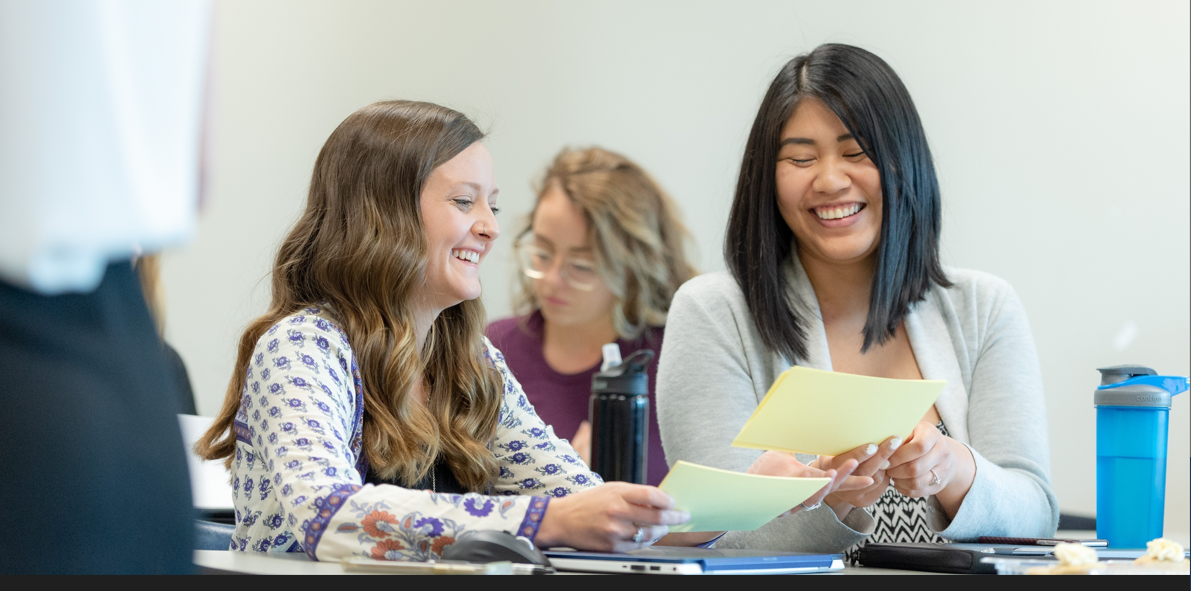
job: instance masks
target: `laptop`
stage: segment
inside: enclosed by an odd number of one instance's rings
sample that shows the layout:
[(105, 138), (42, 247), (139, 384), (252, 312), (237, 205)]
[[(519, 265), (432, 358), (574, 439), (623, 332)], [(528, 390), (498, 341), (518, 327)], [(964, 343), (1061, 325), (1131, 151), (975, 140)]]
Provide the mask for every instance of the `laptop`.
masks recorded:
[(680, 575), (693, 574), (791, 574), (837, 571), (844, 569), (843, 554), (812, 554), (745, 550), (662, 547), (649, 547), (627, 553), (602, 553), (552, 550), (544, 552), (555, 569), (562, 571)]
[(230, 477), (221, 460), (211, 461), (203, 460), (193, 453), (192, 447), (211, 425), (215, 419), (208, 417), (178, 414), (178, 419), (186, 452), (192, 490), (193, 503), (199, 514), (201, 520), (235, 525), (233, 495)]

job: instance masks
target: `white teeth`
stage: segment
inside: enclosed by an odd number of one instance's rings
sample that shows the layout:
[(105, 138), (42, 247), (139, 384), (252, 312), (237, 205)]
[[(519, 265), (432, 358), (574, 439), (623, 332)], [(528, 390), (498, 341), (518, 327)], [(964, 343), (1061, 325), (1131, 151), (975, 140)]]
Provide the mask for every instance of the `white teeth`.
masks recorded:
[(452, 250), (451, 255), (458, 259), (478, 264), (479, 260), (479, 254), (473, 251), (465, 250)]
[(853, 204), (847, 207), (842, 207), (827, 209), (818, 209), (814, 210), (816, 215), (821, 219), (826, 220), (841, 219), (856, 214), (861, 208), (860, 204)]

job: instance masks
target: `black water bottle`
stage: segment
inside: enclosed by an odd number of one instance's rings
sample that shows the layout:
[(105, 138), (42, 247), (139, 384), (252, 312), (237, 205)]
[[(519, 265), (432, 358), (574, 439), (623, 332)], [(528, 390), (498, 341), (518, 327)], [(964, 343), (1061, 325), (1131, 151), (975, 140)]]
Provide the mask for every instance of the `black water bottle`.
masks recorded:
[(591, 449), (592, 469), (606, 481), (618, 481), (645, 484), (647, 471), (649, 416), (649, 384), (646, 369), (655, 356), (653, 350), (643, 349), (628, 356), (622, 363), (604, 369), (593, 376), (589, 410), (592, 434)]

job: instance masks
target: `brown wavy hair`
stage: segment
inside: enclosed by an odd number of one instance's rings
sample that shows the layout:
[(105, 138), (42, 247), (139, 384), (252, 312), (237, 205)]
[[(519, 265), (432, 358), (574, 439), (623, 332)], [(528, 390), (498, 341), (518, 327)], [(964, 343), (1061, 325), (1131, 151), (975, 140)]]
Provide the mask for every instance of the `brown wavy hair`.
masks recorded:
[[(418, 201), (430, 172), (485, 136), (474, 123), (458, 112), (435, 104), (407, 101), (385, 101), (366, 106), (346, 118), (328, 139), (316, 159), (305, 210), (280, 247), (272, 272), (272, 300), (268, 312), (250, 324), (240, 339), (235, 366), (222, 409), (214, 423), (194, 448), (204, 459), (225, 459), (229, 470), (236, 446), (233, 424), (245, 388), (246, 374), (255, 346), (269, 328), (308, 305), (328, 304), (354, 351), (364, 389), (363, 449), (370, 469), (386, 480), (397, 477), (408, 483), (419, 482), (442, 456), (460, 483), (471, 491), (481, 491), (497, 478), (499, 468), (488, 446), (497, 426), (503, 388), (500, 376), (486, 361), (481, 348), (485, 314), (479, 298), (445, 309), (434, 321), (421, 352), (417, 349), (412, 304), (415, 291), (424, 285), (428, 250)], [(420, 380), (426, 380), (427, 403), (421, 405), (411, 394)]]
[[(586, 219), (592, 239), (595, 262), (603, 279), (615, 296), (613, 319), (614, 327), (620, 337), (629, 340), (636, 338), (649, 326), (663, 326), (674, 294), (683, 283), (698, 274), (685, 257), (685, 243), (690, 238), (673, 200), (645, 170), (624, 156), (598, 147), (583, 149), (564, 148), (550, 164), (537, 188), (537, 199), (526, 226), (518, 235), (518, 243), (533, 231), (532, 220), (544, 194), (553, 186), (558, 186)], [(537, 309), (531, 279), (519, 273), (521, 292), (517, 299), (519, 311), (525, 312)]]

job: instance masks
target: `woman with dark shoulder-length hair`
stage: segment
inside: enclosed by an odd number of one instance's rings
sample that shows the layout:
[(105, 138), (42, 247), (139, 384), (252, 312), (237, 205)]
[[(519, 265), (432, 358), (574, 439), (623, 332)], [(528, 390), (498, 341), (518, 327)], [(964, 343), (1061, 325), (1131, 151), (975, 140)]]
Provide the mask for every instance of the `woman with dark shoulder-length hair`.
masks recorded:
[(306, 209), (282, 245), (273, 268), (271, 308), (244, 331), (222, 411), (195, 449), (205, 459), (224, 459), (232, 472), (237, 520), (232, 549), (261, 552), (304, 552), (315, 560), (335, 560), (355, 554), (390, 560), (429, 560), (462, 536), (478, 530), (504, 530), (540, 545), (599, 550), (627, 550), (651, 543), (687, 517), (662, 490), (619, 482), (605, 485), (537, 416), (497, 350), (485, 339), (478, 269), (499, 235), (493, 167), (480, 130), (460, 113), (428, 103), (389, 100), (353, 112), (331, 135), (316, 159)]
[[(828, 494), (824, 508), (780, 518), (753, 532), (728, 533), (716, 546), (855, 553), (861, 543), (964, 541), (983, 535), (1046, 537), (1054, 533), (1059, 509), (1050, 485), (1046, 418), (1038, 359), (1023, 306), (1008, 283), (982, 272), (943, 268), (939, 261), (940, 193), (924, 131), (909, 93), (889, 65), (869, 51), (830, 43), (787, 62), (769, 87), (749, 134), (726, 236), (725, 254), (730, 272), (699, 276), (681, 287), (672, 304), (659, 372), (658, 415), (668, 461), (686, 459), (728, 469), (748, 467), (758, 452), (730, 446), (777, 376), (792, 365), (886, 378), (947, 380), (945, 391), (905, 441), (894, 438), (835, 457), (798, 456), (797, 460), (825, 469), (846, 458), (860, 461), (853, 477), (871, 477), (871, 486)], [(843, 417), (866, 409), (838, 408)]]

